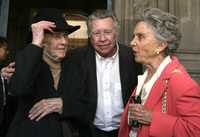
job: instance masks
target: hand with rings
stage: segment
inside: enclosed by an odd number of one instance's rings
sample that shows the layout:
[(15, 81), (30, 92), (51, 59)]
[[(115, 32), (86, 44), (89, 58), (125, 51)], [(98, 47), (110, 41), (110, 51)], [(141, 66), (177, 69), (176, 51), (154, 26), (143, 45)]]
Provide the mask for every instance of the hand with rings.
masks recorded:
[(57, 97), (59, 98), (53, 98), (43, 99), (35, 104), (31, 109), (29, 112), (29, 116), (28, 117), (32, 120), (38, 121), (47, 115), (51, 113), (56, 112), (60, 114), (62, 113), (63, 102), (61, 98)]
[(140, 121), (138, 122), (142, 124), (149, 125), (151, 123), (152, 117), (152, 112), (146, 108), (145, 107), (145, 106), (141, 104), (136, 104), (132, 103), (130, 104), (129, 105), (129, 117), (130, 119), (134, 119)]

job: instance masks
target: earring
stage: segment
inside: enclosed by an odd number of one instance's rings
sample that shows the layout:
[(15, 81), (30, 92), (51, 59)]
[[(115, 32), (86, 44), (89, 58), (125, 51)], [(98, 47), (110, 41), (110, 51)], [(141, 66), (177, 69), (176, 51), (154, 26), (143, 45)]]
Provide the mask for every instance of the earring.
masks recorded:
[(158, 56), (160, 53), (159, 49), (156, 49), (155, 51)]

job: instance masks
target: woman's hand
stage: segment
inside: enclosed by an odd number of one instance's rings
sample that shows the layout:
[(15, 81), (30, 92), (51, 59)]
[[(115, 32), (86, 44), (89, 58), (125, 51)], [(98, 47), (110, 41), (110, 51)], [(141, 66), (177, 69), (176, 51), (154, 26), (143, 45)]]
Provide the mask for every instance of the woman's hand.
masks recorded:
[(51, 32), (53, 32), (53, 28), (54, 28), (56, 27), (54, 22), (46, 21), (39, 21), (41, 22), (34, 23), (31, 25), (32, 33), (32, 38), (33, 36), (32, 40), (32, 44), (36, 45), (37, 46), (42, 48), (43, 47), (42, 43), (44, 38), (44, 31), (47, 30)]
[(44, 117), (45, 116), (51, 113), (56, 112), (61, 114), (62, 112), (63, 102), (61, 98), (50, 98), (48, 99), (44, 99), (38, 102), (33, 106), (29, 112), (29, 117), (31, 120), (35, 120), (38, 121)]
[(142, 105), (140, 104), (131, 104), (133, 103), (129, 104), (129, 114), (130, 112), (129, 118), (131, 119), (138, 120), (139, 123), (147, 125), (150, 125), (152, 118), (152, 112), (147, 109)]

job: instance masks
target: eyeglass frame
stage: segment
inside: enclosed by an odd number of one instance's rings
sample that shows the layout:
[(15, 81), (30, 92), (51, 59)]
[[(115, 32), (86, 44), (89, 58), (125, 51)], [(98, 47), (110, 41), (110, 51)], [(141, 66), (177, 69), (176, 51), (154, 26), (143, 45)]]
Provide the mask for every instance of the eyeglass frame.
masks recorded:
[(105, 29), (99, 30), (95, 30), (91, 32), (91, 35), (97, 38), (100, 38), (102, 35), (106, 37), (111, 36), (113, 33), (114, 35), (114, 28), (110, 29)]

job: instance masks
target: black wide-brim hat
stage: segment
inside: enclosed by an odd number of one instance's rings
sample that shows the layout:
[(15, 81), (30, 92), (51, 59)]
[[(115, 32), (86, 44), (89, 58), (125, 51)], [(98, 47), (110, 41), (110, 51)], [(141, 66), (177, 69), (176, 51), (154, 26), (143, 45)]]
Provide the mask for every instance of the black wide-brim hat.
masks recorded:
[(41, 21), (50, 21), (55, 23), (56, 27), (52, 29), (53, 31), (58, 32), (67, 32), (65, 33), (69, 34), (79, 29), (81, 27), (79, 26), (75, 26), (69, 25), (66, 21), (64, 14), (64, 10), (53, 8), (43, 8), (45, 9), (40, 9), (33, 18), (32, 23), (35, 23)]

